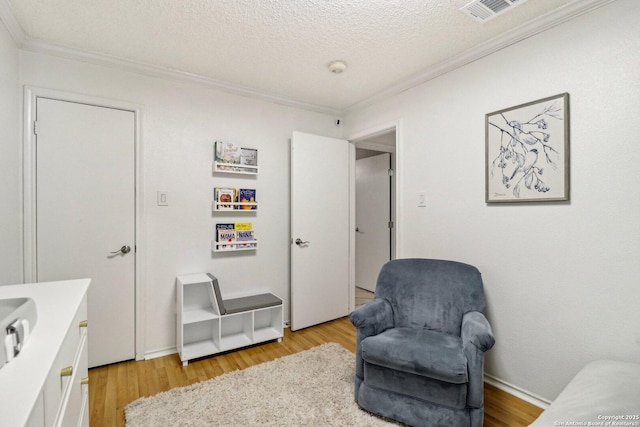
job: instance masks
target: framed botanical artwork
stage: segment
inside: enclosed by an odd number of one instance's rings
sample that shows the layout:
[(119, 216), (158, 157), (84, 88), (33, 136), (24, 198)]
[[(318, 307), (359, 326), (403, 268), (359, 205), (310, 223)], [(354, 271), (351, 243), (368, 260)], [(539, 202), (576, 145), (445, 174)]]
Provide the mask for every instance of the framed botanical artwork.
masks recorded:
[(569, 201), (569, 93), (564, 93), (486, 114), (485, 126), (486, 152), (486, 182), (485, 199), (487, 203), (516, 202)]

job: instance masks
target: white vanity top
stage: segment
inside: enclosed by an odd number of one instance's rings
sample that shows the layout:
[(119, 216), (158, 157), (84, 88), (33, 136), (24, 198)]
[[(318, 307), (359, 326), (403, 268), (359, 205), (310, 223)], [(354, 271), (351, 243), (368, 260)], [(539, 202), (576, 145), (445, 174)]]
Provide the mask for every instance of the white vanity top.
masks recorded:
[(38, 398), (47, 376), (77, 310), (89, 286), (90, 278), (66, 281), (0, 286), (0, 299), (26, 297), (32, 298), (35, 302), (37, 314), (37, 323), (19, 355), (0, 369), (0, 419), (3, 426), (21, 426), (25, 425)]

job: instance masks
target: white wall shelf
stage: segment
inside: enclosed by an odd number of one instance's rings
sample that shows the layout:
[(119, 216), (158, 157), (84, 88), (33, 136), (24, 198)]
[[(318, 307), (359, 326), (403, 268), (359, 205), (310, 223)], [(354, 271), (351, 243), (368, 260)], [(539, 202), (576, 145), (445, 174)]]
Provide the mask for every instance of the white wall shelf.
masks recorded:
[(216, 354), (225, 351), (273, 340), (281, 341), (283, 334), (283, 307), (281, 299), (270, 293), (253, 295), (236, 299), (222, 300), (216, 278), (206, 274), (177, 276), (176, 287), (177, 297), (177, 341), (176, 345), (183, 366), (187, 366), (189, 360)]
[(216, 173), (237, 174), (254, 175), (258, 175), (258, 166), (246, 165), (237, 164), (231, 163), (226, 163), (214, 161), (213, 166), (213, 172)]
[(256, 250), (258, 245), (258, 241), (256, 240), (251, 241), (233, 242), (219, 242), (214, 240), (212, 243), (212, 252), (228, 252), (243, 251)]
[(228, 252), (239, 251), (256, 250), (258, 246), (258, 242), (254, 234), (252, 222), (231, 222), (229, 223), (217, 223), (215, 228), (216, 230), (216, 236), (211, 245), (212, 252)]
[[(242, 212), (246, 213), (255, 212), (258, 210), (258, 202), (236, 202), (230, 203), (212, 201), (212, 212)], [(233, 209), (225, 208), (227, 206), (233, 206)]]

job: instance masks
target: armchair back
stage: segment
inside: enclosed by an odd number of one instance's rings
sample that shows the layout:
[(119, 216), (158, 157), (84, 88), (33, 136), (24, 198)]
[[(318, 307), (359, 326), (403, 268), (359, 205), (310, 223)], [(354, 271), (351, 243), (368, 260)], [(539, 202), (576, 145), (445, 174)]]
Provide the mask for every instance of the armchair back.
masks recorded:
[(453, 261), (426, 259), (396, 259), (385, 264), (378, 277), (375, 297), (386, 299), (392, 305), (395, 327), (411, 327), (431, 329), (460, 337), (463, 314), (472, 311), (484, 312), (485, 300), (481, 275), (477, 269), (470, 265)]

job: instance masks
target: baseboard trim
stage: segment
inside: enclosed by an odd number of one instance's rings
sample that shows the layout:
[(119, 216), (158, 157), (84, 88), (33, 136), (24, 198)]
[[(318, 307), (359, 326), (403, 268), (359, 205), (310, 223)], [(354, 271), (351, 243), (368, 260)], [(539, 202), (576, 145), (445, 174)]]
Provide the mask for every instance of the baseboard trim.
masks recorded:
[(144, 360), (148, 360), (161, 357), (166, 356), (173, 354), (178, 353), (177, 348), (173, 347), (169, 348), (151, 351), (144, 354)]
[(551, 403), (551, 402), (543, 398), (497, 378), (485, 373), (484, 378), (485, 382), (520, 399), (543, 409), (547, 409)]

